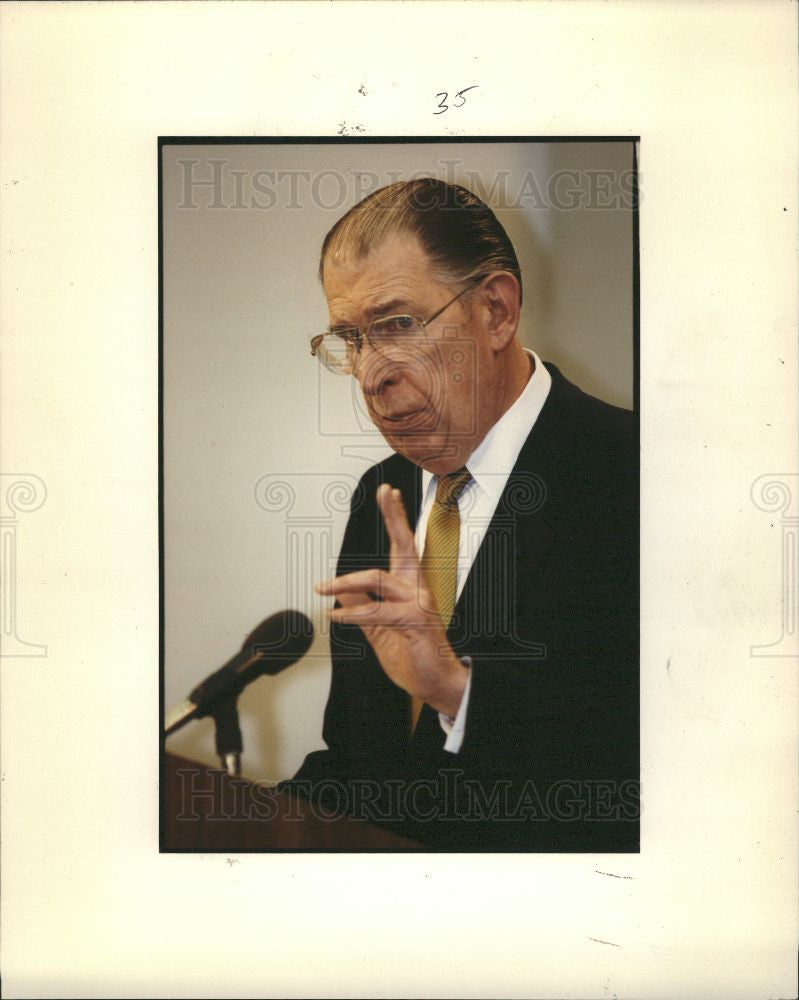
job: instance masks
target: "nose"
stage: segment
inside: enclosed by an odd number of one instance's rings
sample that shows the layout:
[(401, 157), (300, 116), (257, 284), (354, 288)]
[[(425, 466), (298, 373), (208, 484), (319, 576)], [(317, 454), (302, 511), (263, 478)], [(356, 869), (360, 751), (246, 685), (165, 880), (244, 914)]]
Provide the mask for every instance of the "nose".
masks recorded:
[(378, 396), (400, 381), (402, 377), (400, 366), (393, 360), (380, 353), (364, 338), (358, 357), (355, 373), (364, 394), (368, 396)]

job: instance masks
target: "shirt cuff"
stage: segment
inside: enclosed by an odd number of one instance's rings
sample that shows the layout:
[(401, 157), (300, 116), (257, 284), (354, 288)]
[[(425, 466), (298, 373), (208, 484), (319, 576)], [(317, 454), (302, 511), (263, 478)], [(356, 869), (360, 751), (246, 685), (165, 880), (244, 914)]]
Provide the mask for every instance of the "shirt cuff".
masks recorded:
[[(447, 736), (443, 749), (451, 753), (459, 753), (464, 737), (471, 682), (471, 669), (469, 669), (465, 686), (457, 713), (454, 718), (439, 711), (438, 715), (440, 724)], [(471, 668), (471, 658), (462, 656), (461, 661), (465, 666)]]

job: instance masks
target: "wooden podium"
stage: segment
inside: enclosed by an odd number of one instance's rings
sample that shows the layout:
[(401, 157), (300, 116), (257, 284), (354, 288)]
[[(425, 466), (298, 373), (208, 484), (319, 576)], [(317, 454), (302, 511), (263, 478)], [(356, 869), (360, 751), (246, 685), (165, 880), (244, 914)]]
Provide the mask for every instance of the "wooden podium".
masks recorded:
[(366, 822), (330, 813), (298, 796), (284, 794), (240, 778), (230, 778), (223, 771), (170, 754), (164, 754), (162, 772), (161, 852), (223, 852), (228, 853), (281, 851), (402, 851), (427, 850), (424, 846)]

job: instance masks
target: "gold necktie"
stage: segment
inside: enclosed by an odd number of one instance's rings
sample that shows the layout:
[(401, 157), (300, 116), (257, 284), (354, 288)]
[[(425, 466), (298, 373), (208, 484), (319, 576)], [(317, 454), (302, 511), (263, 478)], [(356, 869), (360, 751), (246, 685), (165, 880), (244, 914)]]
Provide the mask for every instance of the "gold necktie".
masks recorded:
[[(458, 499), (472, 478), (468, 470), (464, 467), (439, 479), (436, 495), (427, 526), (424, 550), (421, 563), (427, 586), (445, 630), (448, 626), (455, 606), (460, 527), (460, 517)], [(413, 696), (411, 708), (411, 733), (415, 729), (424, 701)]]

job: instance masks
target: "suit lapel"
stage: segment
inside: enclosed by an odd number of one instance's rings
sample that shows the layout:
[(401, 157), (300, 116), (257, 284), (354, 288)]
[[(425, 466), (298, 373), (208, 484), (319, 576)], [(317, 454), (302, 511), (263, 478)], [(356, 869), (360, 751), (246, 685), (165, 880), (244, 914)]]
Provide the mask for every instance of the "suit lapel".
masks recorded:
[[(551, 390), (511, 472), (491, 521), (473, 562), (448, 631), (448, 637), (456, 651), (465, 654), (484, 643), (491, 646), (517, 634), (518, 615), (523, 605), (535, 600), (537, 570), (548, 556), (554, 538), (552, 498), (556, 483), (561, 479), (559, 468), (569, 458), (571, 432), (570, 407), (566, 398), (569, 384), (554, 366), (546, 365), (552, 376)], [(542, 652), (531, 647), (530, 653)]]

